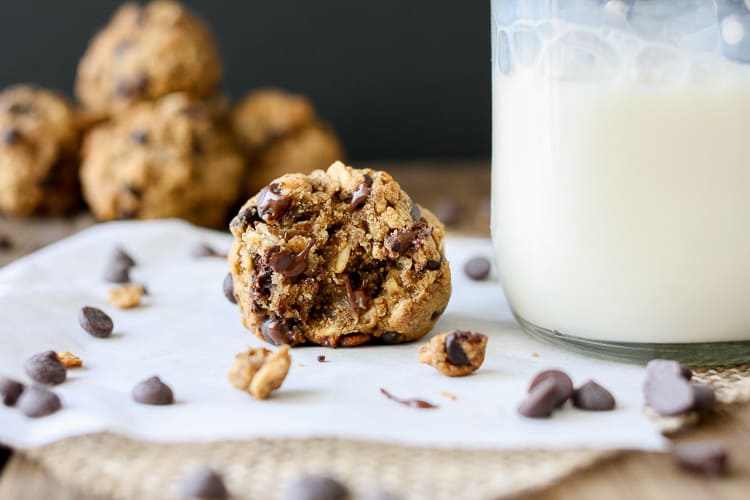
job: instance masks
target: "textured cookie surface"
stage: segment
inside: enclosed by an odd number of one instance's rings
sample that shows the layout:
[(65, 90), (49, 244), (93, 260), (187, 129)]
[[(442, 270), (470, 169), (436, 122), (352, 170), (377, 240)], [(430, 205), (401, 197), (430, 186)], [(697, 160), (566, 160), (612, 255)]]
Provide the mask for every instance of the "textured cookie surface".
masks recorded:
[(232, 120), (235, 133), (249, 163), (249, 167), (245, 187), (246, 196), (250, 196), (272, 180), (286, 173), (309, 173), (316, 169), (326, 168), (335, 161), (343, 159), (343, 150), (335, 132), (318, 118), (312, 105), (305, 97), (275, 89), (260, 89), (249, 94), (239, 102), (233, 111)]
[(81, 171), (84, 196), (97, 217), (102, 220), (130, 218), (143, 219), (179, 217), (200, 225), (215, 226), (223, 224), (229, 208), (237, 199), (244, 166), (243, 160), (235, 146), (220, 105), (212, 102), (192, 101), (184, 94), (171, 94), (153, 102), (140, 103), (108, 122), (93, 129), (86, 137), (83, 150), (84, 159)]
[(77, 173), (78, 163), (78, 145), (79, 141), (74, 110), (64, 98), (52, 92), (28, 85), (19, 85), (0, 92), (0, 210), (7, 213), (20, 214), (52, 214), (64, 212), (80, 203)]
[(245, 204), (230, 225), (235, 241), (228, 257), (243, 324), (255, 335), (277, 345), (311, 343), (328, 346), (351, 346), (369, 342), (398, 343), (417, 339), (429, 332), (447, 304), (450, 294), (450, 270), (443, 251), (444, 228), (434, 215), (415, 204), (388, 173), (366, 169), (357, 170), (337, 162), (326, 171), (316, 170), (309, 175), (287, 174), (273, 181)]
[(107, 26), (94, 37), (79, 64), (76, 85), (76, 93), (85, 107), (94, 112), (106, 115), (120, 110), (136, 101), (154, 99), (176, 91), (184, 92), (196, 98), (208, 97), (213, 93), (222, 76), (222, 70), (217, 47), (209, 30), (199, 18), (176, 2), (165, 0), (159, 0), (143, 6), (132, 3), (124, 4), (114, 15)]

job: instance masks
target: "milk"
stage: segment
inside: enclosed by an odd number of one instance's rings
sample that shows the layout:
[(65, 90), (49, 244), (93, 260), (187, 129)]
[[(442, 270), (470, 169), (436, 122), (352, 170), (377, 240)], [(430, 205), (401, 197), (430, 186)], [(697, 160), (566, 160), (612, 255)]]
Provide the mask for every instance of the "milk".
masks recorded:
[(656, 84), (633, 69), (633, 64), (618, 64), (614, 73), (589, 81), (552, 75), (543, 62), (511, 70), (495, 66), (493, 78), (493, 208), (492, 230), (502, 283), (516, 315), (539, 327), (572, 336), (618, 342), (681, 343), (750, 340), (750, 85), (742, 66), (721, 60), (721, 70), (696, 76), (694, 61), (685, 61), (684, 71)]

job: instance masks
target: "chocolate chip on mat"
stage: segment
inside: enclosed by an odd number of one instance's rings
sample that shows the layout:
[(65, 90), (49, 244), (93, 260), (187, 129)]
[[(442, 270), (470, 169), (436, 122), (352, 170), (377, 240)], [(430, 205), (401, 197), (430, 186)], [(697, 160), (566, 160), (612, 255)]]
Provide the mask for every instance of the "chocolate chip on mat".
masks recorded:
[(223, 281), (223, 292), (226, 298), (233, 304), (237, 304), (237, 300), (234, 294), (234, 287), (232, 274), (228, 273)]
[(693, 410), (700, 412), (710, 411), (714, 406), (716, 402), (716, 397), (713, 388), (705, 384), (698, 382), (691, 382), (695, 398), (695, 402)]
[(132, 391), (132, 397), (136, 402), (147, 405), (170, 405), (174, 403), (174, 397), (171, 388), (161, 381), (159, 377), (154, 376), (141, 382), (134, 387)]
[(228, 492), (221, 475), (211, 468), (205, 467), (191, 473), (184, 477), (180, 485), (181, 493), (186, 497), (213, 500), (222, 500), (228, 498)]
[(481, 281), (486, 279), (489, 275), (491, 266), (490, 262), (486, 257), (478, 256), (467, 261), (464, 266), (464, 272), (469, 278), (475, 281)]
[(526, 399), (519, 405), (518, 412), (522, 415), (529, 418), (545, 418), (549, 417), (558, 405), (559, 397), (558, 393), (559, 389), (555, 379), (551, 377), (544, 379), (535, 386), (528, 395)]
[(681, 377), (689, 381), (692, 377), (692, 373), (689, 368), (676, 361), (661, 359), (655, 359), (648, 362), (647, 367), (647, 377), (650, 378), (668, 376), (674, 376)]
[(14, 406), (24, 390), (24, 385), (18, 381), (4, 376), (0, 376), (0, 398), (2, 398), (2, 403), (6, 406)]
[(613, 395), (605, 388), (595, 382), (590, 380), (575, 390), (572, 397), (573, 405), (578, 408), (590, 411), (609, 411), (614, 409), (616, 405)]
[(66, 380), (67, 370), (63, 363), (58, 359), (57, 354), (53, 351), (46, 351), (32, 356), (25, 362), (24, 367), (27, 374), (31, 379), (38, 383), (48, 385), (56, 385), (60, 384)]
[(60, 399), (55, 393), (43, 387), (37, 386), (33, 386), (24, 390), (17, 401), (17, 406), (23, 414), (30, 418), (38, 418), (50, 415), (58, 411), (62, 406)]
[(549, 369), (541, 372), (534, 377), (531, 382), (528, 391), (530, 393), (543, 381), (549, 379), (554, 380), (557, 388), (557, 401), (556, 406), (560, 406), (573, 396), (573, 384), (571, 379), (567, 374), (560, 370), (556, 369)]
[(676, 444), (672, 450), (672, 456), (677, 465), (685, 469), (703, 474), (709, 476), (718, 476), (725, 475), (728, 471), (729, 456), (727, 450), (722, 444), (717, 442), (704, 441), (702, 442), (692, 442)]
[(100, 338), (105, 338), (111, 335), (114, 327), (113, 322), (109, 315), (97, 308), (88, 306), (84, 306), (79, 312), (78, 318), (80, 326), (87, 332), (93, 336)]
[(696, 401), (696, 395), (692, 385), (686, 380), (680, 376), (668, 375), (648, 378), (644, 386), (644, 393), (646, 401), (655, 411), (664, 416), (674, 416), (684, 414), (690, 411), (695, 407)]
[(349, 500), (351, 497), (349, 490), (345, 485), (333, 478), (325, 476), (306, 476), (290, 483), (285, 492), (283, 498), (285, 500)]

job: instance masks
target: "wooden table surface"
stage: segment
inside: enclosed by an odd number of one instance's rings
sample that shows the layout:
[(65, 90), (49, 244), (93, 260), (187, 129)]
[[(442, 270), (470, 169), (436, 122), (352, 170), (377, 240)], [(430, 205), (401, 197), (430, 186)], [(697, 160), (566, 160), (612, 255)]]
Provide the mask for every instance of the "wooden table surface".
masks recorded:
[[(574, 474), (555, 485), (523, 496), (528, 499), (622, 500), (679, 498), (684, 499), (750, 499), (750, 404), (718, 409), (698, 426), (674, 438), (678, 442), (707, 439), (718, 440), (727, 445), (731, 453), (731, 473), (725, 478), (705, 478), (686, 473), (676, 468), (667, 454), (629, 452)], [(368, 166), (388, 169), (409, 193), (422, 205), (431, 208), (449, 198), (457, 202), (457, 222), (448, 230), (464, 234), (489, 235), (489, 212), (488, 207), (490, 179), (488, 163), (484, 162), (413, 163), (396, 165), (380, 164)], [(22, 453), (0, 450), (0, 499), (90, 499), (53, 477), (40, 466), (24, 457)], [(0, 250), (0, 266), (37, 248), (94, 223), (90, 215), (80, 214), (63, 220), (0, 219), (0, 234), (9, 235), (14, 243), (12, 249)]]

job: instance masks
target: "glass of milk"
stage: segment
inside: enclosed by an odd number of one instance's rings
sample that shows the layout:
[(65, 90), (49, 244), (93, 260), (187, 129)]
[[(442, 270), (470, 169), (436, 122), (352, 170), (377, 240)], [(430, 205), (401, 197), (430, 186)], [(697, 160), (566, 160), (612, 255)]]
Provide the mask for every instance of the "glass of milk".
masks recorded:
[(532, 335), (594, 354), (636, 361), (665, 357), (701, 365), (750, 361), (750, 0), (492, 0), (493, 142), (492, 233), (503, 286), (518, 322)]

